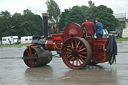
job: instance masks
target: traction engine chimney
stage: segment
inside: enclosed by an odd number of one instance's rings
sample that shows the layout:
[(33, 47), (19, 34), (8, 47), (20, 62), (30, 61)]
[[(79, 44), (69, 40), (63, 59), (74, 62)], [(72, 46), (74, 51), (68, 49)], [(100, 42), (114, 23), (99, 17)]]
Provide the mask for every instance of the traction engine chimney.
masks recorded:
[(46, 13), (42, 13), (43, 19), (43, 25), (44, 37), (48, 37), (48, 14)]

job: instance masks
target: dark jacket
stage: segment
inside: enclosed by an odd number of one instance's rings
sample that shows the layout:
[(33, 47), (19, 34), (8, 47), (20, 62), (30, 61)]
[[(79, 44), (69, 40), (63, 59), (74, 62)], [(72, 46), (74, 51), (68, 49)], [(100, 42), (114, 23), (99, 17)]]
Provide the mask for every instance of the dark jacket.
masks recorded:
[(109, 57), (113, 55), (117, 55), (117, 44), (115, 38), (115, 36), (113, 34), (110, 38), (109, 36), (109, 41), (107, 47), (107, 56)]

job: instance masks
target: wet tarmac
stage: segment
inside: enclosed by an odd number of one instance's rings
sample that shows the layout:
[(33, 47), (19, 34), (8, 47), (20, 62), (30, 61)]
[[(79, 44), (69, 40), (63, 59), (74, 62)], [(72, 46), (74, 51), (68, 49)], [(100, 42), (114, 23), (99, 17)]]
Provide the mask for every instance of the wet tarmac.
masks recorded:
[[(26, 66), (21, 58), (24, 50), (26, 47), (11, 47), (0, 48), (0, 85), (127, 85), (128, 81), (128, 42), (118, 42), (118, 48), (117, 63), (112, 65), (109, 65), (108, 62), (104, 63), (97, 64), (97, 66), (88, 66), (81, 70), (73, 70), (69, 68), (63, 63), (62, 59), (58, 56), (54, 56), (52, 61), (47, 65), (42, 67), (34, 68), (30, 68)], [(52, 53), (55, 54), (55, 52)]]

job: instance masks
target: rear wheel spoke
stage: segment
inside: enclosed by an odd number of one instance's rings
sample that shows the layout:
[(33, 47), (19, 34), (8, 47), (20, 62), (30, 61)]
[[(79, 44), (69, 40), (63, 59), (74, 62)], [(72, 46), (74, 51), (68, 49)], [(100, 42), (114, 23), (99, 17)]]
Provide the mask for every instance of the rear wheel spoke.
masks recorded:
[(71, 54), (71, 52), (66, 52), (66, 54)]
[(87, 52), (80, 52), (80, 54), (87, 54)]
[(73, 51), (68, 48), (67, 49), (67, 50), (71, 52)]
[(73, 55), (68, 55), (67, 58), (71, 57)]
[(69, 44), (68, 46), (71, 48), (73, 47)]
[(76, 66), (78, 66), (78, 61), (79, 61), (78, 57), (76, 57)]
[(85, 44), (82, 44), (79, 49), (81, 49), (84, 45)]
[(79, 47), (80, 41), (79, 41), (76, 47), (77, 49)]
[(80, 54), (78, 54), (79, 56), (85, 58), (86, 60), (87, 57)]
[(74, 49), (73, 41), (72, 43), (71, 41), (72, 49)]
[(73, 60), (74, 58), (73, 56), (69, 61), (69, 62)]
[(81, 49), (77, 52), (80, 52), (86, 49), (87, 48), (82, 48), (84, 49)]
[(73, 56), (72, 63), (74, 66), (74, 58)]
[(85, 60), (82, 60), (84, 59), (80, 56), (81, 61), (82, 61), (84, 64)]
[(80, 58), (78, 61), (81, 66)]

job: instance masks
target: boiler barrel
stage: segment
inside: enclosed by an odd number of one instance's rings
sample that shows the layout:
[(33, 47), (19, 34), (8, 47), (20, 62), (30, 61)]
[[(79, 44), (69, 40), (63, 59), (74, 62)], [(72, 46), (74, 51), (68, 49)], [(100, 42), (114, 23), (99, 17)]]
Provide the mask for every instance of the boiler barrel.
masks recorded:
[(47, 40), (45, 43), (45, 48), (50, 51), (55, 51), (59, 50), (60, 51), (62, 47), (63, 43), (61, 42), (54, 42), (50, 40)]

